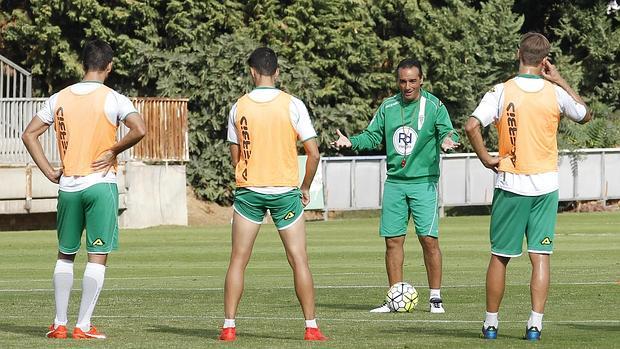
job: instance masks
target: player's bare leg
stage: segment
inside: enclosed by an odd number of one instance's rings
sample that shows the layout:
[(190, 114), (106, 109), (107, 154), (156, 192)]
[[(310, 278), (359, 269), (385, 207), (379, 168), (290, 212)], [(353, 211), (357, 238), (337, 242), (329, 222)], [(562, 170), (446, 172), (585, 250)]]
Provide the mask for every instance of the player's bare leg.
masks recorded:
[(386, 248), (385, 259), (386, 267), (388, 278), (389, 286), (394, 285), (395, 283), (403, 281), (404, 248), (405, 235), (385, 238)]
[(249, 221), (236, 212), (233, 217), (232, 232), (232, 244), (231, 255), (228, 270), (226, 275), (224, 291), (224, 307), (226, 319), (235, 319), (238, 306), (243, 292), (244, 284), (244, 273), (252, 253), (252, 249), (258, 233), (260, 225)]
[(300, 219), (288, 228), (279, 231), (280, 236), (286, 251), (287, 259), (293, 271), (294, 283), (296, 295), (300, 303), (305, 320), (305, 325), (306, 329), (304, 339), (312, 341), (323, 341), (328, 339), (321, 332), (318, 327), (315, 316), (315, 298), (313, 280), (308, 261), (306, 245), (305, 221), (303, 215)]
[(430, 292), (429, 295), (429, 306), (430, 312), (440, 314), (445, 312), (440, 292), (442, 277), (442, 256), (438, 240), (437, 238), (429, 236), (418, 236), (423, 252), (424, 260)]
[(550, 254), (529, 253), (530, 260), (532, 265), (532, 273), (530, 283), (530, 287), (532, 310), (526, 326), (526, 338), (529, 340), (539, 340), (541, 335), (544, 310), (547, 299), (550, 282)]
[(532, 310), (539, 313), (544, 313), (544, 310), (547, 299), (550, 282), (550, 256), (547, 254), (543, 254), (529, 253), (530, 260), (532, 265), (532, 272), (530, 284)]
[[(405, 235), (394, 237), (386, 237), (385, 240), (386, 248), (385, 257), (386, 269), (388, 277), (389, 286), (391, 286), (398, 282), (403, 281), (404, 248)], [(383, 304), (370, 310), (371, 313), (388, 313), (392, 311), (386, 301)]]
[(499, 256), (492, 254), (487, 270), (486, 281), (486, 314), (482, 329), (482, 334), (485, 339), (496, 339), (498, 331), (498, 313), (505, 289), (506, 268), (511, 258)]
[(438, 239), (430, 236), (422, 236), (418, 237), (423, 251), (424, 261), (427, 273), (429, 288), (434, 289), (438, 289), (441, 287), (442, 273), (442, 258), (441, 251), (439, 247)]
[(487, 312), (494, 313), (498, 312), (504, 294), (505, 288), (506, 267), (511, 258), (494, 255), (491, 255), (486, 277), (486, 308)]
[(280, 236), (285, 248), (287, 258), (293, 272), (295, 291), (302, 308), (303, 313), (306, 320), (310, 320), (315, 319), (315, 308), (313, 279), (309, 267), (306, 246), (306, 238), (304, 217), (301, 217), (297, 222), (284, 230), (279, 231)]

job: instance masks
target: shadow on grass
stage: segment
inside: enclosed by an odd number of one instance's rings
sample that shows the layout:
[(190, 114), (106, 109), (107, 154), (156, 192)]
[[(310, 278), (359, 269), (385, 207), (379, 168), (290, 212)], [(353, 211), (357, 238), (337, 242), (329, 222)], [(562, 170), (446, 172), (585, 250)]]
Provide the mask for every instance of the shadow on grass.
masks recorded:
[(597, 332), (602, 331), (615, 332), (620, 333), (620, 325), (610, 324), (603, 324), (599, 323), (595, 324), (577, 324), (571, 323), (569, 324), (557, 324), (558, 326), (562, 326), (571, 328), (577, 330), (590, 331)]
[[(392, 328), (388, 330), (384, 330), (380, 331), (387, 334), (402, 333), (413, 333), (422, 334), (435, 337), (451, 337), (458, 338), (477, 339), (484, 340), (481, 336), (481, 331), (468, 328), (469, 329), (456, 329), (434, 328), (410, 326), (412, 327), (406, 327)], [(501, 338), (514, 339), (522, 340), (524, 336), (506, 335), (500, 333)]]
[(8, 332), (18, 334), (28, 335), (34, 337), (38, 337), (43, 338), (48, 329), (38, 326), (21, 326), (13, 324), (7, 323), (0, 323), (0, 332)]
[(218, 338), (219, 334), (217, 330), (201, 328), (174, 327), (170, 326), (160, 325), (153, 325), (146, 329), (148, 332), (161, 333), (173, 334), (194, 337), (216, 339)]
[[(200, 328), (195, 328), (177, 327), (157, 325), (152, 325), (146, 331), (153, 333), (164, 333), (184, 336), (195, 337), (214, 340), (219, 342), (219, 330)], [(277, 336), (269, 334), (258, 334), (249, 332), (245, 332), (242, 330), (238, 330), (237, 335), (238, 339), (249, 338), (266, 339), (289, 340), (299, 340), (303, 338), (303, 332), (301, 332), (296, 336), (292, 335), (288, 336)]]
[(329, 303), (316, 303), (316, 307), (318, 308), (322, 308), (323, 307), (328, 309), (345, 310), (354, 310), (363, 311), (367, 312), (378, 305), (374, 306), (369, 304), (359, 304)]

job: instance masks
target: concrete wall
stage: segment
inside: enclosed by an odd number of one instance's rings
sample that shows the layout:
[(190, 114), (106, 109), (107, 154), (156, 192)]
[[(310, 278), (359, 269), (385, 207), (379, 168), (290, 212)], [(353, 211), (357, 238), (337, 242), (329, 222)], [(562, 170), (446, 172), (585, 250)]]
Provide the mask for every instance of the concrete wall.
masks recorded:
[(186, 174), (185, 165), (149, 165), (139, 162), (128, 162), (125, 166), (125, 185), (127, 193), (124, 203), (127, 209), (122, 212), (119, 218), (119, 226), (127, 228), (142, 228), (159, 225), (187, 225)]
[[(142, 228), (160, 225), (187, 225), (187, 211), (185, 169), (185, 165), (149, 165), (139, 162), (128, 162), (119, 166), (117, 181), (119, 193), (119, 224), (121, 228)], [(41, 220), (42, 214), (56, 212), (58, 185), (52, 183), (34, 166), (29, 168), (25, 166), (8, 166), (0, 168), (0, 221), (7, 224), (0, 224), (0, 229), (19, 229), (20, 222), (31, 220)]]

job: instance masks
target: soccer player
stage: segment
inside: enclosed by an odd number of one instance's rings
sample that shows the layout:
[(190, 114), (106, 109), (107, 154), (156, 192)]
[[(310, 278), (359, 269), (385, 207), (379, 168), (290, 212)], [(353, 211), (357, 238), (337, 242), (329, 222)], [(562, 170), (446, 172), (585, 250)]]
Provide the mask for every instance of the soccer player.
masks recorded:
[[(582, 125), (592, 119), (584, 102), (562, 77), (547, 57), (551, 45), (542, 34), (530, 32), (522, 36), (517, 54), (519, 61), (519, 70), (517, 76), (495, 86), (486, 94), (467, 122), (466, 131), (473, 148), (483, 165), (497, 173), (490, 224), (491, 256), (486, 276), (486, 316), (482, 330), (484, 338), (493, 339), (497, 338), (498, 322), (498, 313), (505, 289), (506, 267), (511, 258), (522, 255), (523, 235), (527, 240), (527, 249), (532, 267), (530, 284), (531, 300), (531, 313), (526, 328), (526, 339), (539, 340), (541, 336), (542, 321), (550, 280), (550, 256), (552, 252), (558, 204), (558, 154), (556, 137), (561, 114)], [(499, 156), (491, 156), (485, 147), (479, 125), (485, 126), (494, 122), (498, 132)]]
[[(228, 130), (232, 162), (235, 167), (236, 189), (234, 203), (234, 213), (232, 227), (232, 250), (226, 278), (224, 300), (225, 320), (219, 339), (225, 341), (236, 340), (235, 317), (244, 286), (244, 272), (249, 261), (254, 243), (267, 210), (269, 210), (284, 246), (288, 261), (293, 271), (295, 290), (305, 318), (305, 340), (327, 340), (318, 328), (315, 316), (314, 288), (306, 251), (306, 238), (303, 207), (310, 202), (309, 189), (320, 159), (316, 137), (308, 112), (303, 102), (275, 87), (279, 72), (277, 57), (272, 48), (260, 47), (253, 51), (248, 60), (255, 89), (238, 99), (230, 111)], [(302, 140), (307, 158), (304, 178), (300, 188), (298, 181), (297, 139)]]
[[(400, 61), (396, 70), (396, 79), (401, 92), (384, 100), (369, 125), (361, 134), (348, 138), (337, 129), (338, 139), (330, 144), (338, 148), (351, 148), (355, 150), (364, 150), (377, 149), (385, 141), (387, 158), (387, 177), (384, 186), (379, 234), (385, 238), (386, 250), (385, 258), (388, 280), (390, 285), (403, 281), (404, 245), (410, 213), (413, 215), (416, 233), (422, 247), (430, 291), (429, 302), (430, 313), (445, 313), (440, 292), (442, 273), (442, 259), (438, 241), (438, 200), (437, 186), (439, 174), (440, 147), (445, 151), (453, 149), (459, 145), (458, 138), (451, 123), (447, 109), (439, 99), (422, 88), (423, 74), (420, 62), (410, 58)], [(389, 306), (385, 303), (370, 312), (390, 312)]]
[[(108, 254), (118, 246), (118, 191), (116, 181), (117, 155), (134, 145), (144, 137), (146, 130), (143, 119), (129, 99), (103, 84), (112, 69), (113, 49), (102, 40), (94, 40), (86, 43), (83, 50), (82, 61), (85, 72), (83, 80), (64, 89), (50, 97), (25, 129), (22, 139), (28, 151), (41, 171), (51, 182), (59, 184), (57, 215), (58, 256), (53, 276), (56, 316), (46, 336), (50, 338), (67, 338), (67, 309), (73, 282), (74, 259), (80, 247), (82, 232), (86, 227), (86, 247), (88, 254), (88, 262), (83, 274), (81, 303), (77, 322), (72, 334), (74, 339), (102, 339), (107, 338), (91, 324), (91, 317), (103, 285)], [(62, 169), (56, 170), (49, 164), (38, 138), (54, 123), (62, 165)], [(130, 130), (122, 139), (116, 141), (116, 132), (119, 122), (123, 122)]]

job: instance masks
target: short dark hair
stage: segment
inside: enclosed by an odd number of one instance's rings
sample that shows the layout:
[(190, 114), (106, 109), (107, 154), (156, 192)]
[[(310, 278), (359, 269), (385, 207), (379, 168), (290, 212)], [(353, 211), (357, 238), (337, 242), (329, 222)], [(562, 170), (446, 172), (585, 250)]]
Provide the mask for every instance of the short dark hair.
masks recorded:
[(410, 68), (414, 67), (418, 68), (420, 77), (423, 77), (423, 72), (421, 64), (419, 60), (412, 58), (406, 58), (402, 60), (401, 60), (396, 69), (395, 72), (396, 79), (400, 78), (399, 77), (399, 70), (403, 68)]
[(259, 47), (252, 52), (247, 61), (250, 67), (254, 68), (259, 74), (266, 76), (273, 76), (278, 68), (278, 62), (276, 54), (271, 48), (267, 47)]
[(95, 39), (87, 42), (84, 46), (82, 53), (82, 63), (85, 71), (103, 71), (107, 68), (108, 64), (112, 62), (114, 52), (108, 43), (100, 39)]
[(531, 66), (535, 66), (541, 63), (544, 58), (548, 56), (550, 49), (550, 44), (547, 38), (542, 34), (535, 32), (528, 32), (521, 37), (519, 48), (519, 56), (524, 65)]

